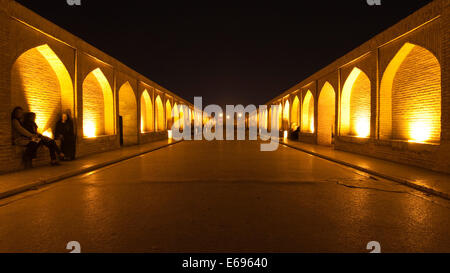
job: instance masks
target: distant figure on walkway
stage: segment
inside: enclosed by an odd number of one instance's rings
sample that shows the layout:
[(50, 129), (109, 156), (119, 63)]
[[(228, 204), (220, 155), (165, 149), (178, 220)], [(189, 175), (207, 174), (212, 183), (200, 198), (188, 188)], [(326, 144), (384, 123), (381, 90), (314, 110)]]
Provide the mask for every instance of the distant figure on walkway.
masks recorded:
[(300, 131), (300, 127), (295, 123), (294, 122), (291, 128), (290, 137), (290, 138), (296, 140), (298, 140), (299, 135)]
[(35, 121), (36, 117), (36, 114), (32, 112), (28, 112), (24, 114), (23, 127), (28, 131), (34, 135), (32, 142), (36, 144), (28, 144), (34, 146), (34, 151), (33, 158), (35, 158), (37, 149), (40, 145), (44, 145), (49, 149), (51, 160), (51, 165), (56, 166), (54, 165), (59, 165), (59, 160), (57, 156), (64, 157), (64, 155), (59, 149), (54, 140), (48, 137), (42, 135), (37, 132), (38, 127)]
[(76, 139), (74, 129), (73, 121), (70, 114), (70, 110), (66, 110), (61, 116), (61, 119), (57, 123), (54, 132), (55, 140), (61, 140), (61, 150), (64, 155), (64, 160), (75, 160)]

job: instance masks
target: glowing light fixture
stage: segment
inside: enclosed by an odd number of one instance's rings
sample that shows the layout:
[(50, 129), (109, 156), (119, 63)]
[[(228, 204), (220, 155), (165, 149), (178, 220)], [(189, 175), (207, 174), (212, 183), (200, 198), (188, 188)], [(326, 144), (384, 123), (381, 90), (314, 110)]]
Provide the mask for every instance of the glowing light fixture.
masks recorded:
[(368, 119), (364, 118), (359, 118), (356, 123), (356, 129), (357, 137), (359, 137), (364, 138), (369, 136), (370, 132), (370, 124)]
[(287, 139), (288, 135), (288, 131), (286, 129), (284, 132), (284, 139)]
[(84, 131), (84, 136), (88, 138), (92, 138), (96, 137), (96, 127), (94, 122), (92, 121), (88, 121), (84, 124), (83, 133)]
[(424, 142), (430, 139), (430, 128), (425, 122), (421, 121), (416, 121), (418, 122), (414, 122), (411, 126), (410, 131), (411, 142)]
[(41, 134), (43, 135), (50, 138), (53, 138), (53, 134), (51, 129), (50, 128), (48, 129), (43, 133)]
[(168, 130), (168, 139), (172, 139), (173, 138), (172, 131), (173, 130)]

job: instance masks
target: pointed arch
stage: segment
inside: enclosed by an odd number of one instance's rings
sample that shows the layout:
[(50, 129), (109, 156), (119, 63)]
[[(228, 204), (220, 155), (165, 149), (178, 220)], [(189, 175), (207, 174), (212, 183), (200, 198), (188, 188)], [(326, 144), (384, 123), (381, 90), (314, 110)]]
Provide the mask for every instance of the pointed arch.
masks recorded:
[(439, 142), (441, 130), (441, 68), (438, 60), (431, 52), (424, 48), (410, 43), (405, 43), (389, 63), (382, 77), (380, 88), (380, 139), (391, 139), (408, 140), (418, 142)]
[(341, 124), (340, 131), (342, 135), (348, 135), (360, 137), (370, 137), (371, 105), (371, 83), (367, 75), (363, 71), (356, 67), (355, 67), (346, 80), (343, 87), (341, 101)]
[(122, 119), (122, 129), (123, 143), (125, 145), (131, 145), (137, 143), (137, 135), (138, 131), (137, 120), (137, 107), (136, 96), (133, 89), (128, 81), (120, 87), (119, 92), (119, 114)]
[(271, 106), (269, 107), (268, 116), (268, 129), (270, 129), (271, 131), (272, 125), (272, 120), (273, 112), (272, 110), (273, 106)]
[(164, 131), (165, 129), (165, 122), (164, 115), (165, 111), (164, 110), (164, 106), (162, 102), (161, 97), (158, 95), (155, 100), (155, 126), (156, 130), (160, 131)]
[(287, 129), (289, 128), (290, 114), (290, 105), (289, 100), (286, 100), (284, 105), (283, 114), (283, 124), (286, 126), (283, 128)]
[(177, 103), (175, 101), (173, 109), (173, 120), (174, 124), (178, 124), (178, 126), (180, 126), (179, 121), (179, 107)]
[(319, 95), (318, 104), (318, 126), (317, 130), (318, 136), (318, 143), (322, 145), (331, 145), (333, 137), (335, 133), (335, 91), (329, 82), (326, 82), (322, 88)]
[(170, 130), (171, 130), (173, 122), (172, 115), (172, 107), (169, 99), (168, 101), (167, 99), (166, 104), (166, 128)]
[(28, 50), (19, 56), (15, 61), (12, 67), (11, 74), (11, 105), (16, 106), (21, 106), (27, 111), (35, 112), (39, 132), (51, 136), (51, 132), (59, 117), (59, 115), (62, 111), (69, 110), (73, 113), (74, 105), (74, 99), (73, 82), (65, 66), (53, 50), (46, 44)]
[(314, 133), (315, 128), (314, 127), (314, 98), (310, 90), (308, 90), (304, 98), (302, 106), (302, 118), (301, 131), (303, 132), (310, 133)]
[(141, 122), (140, 127), (141, 133), (151, 132), (154, 130), (153, 109), (152, 101), (150, 96), (147, 90), (145, 89), (142, 94), (141, 97), (140, 101), (141, 105)]
[(180, 129), (184, 130), (182, 129), (184, 129), (185, 118), (184, 120), (185, 112), (184, 114), (185, 110), (185, 105), (181, 104), (180, 106), (179, 104), (179, 117)]
[(300, 114), (299, 108), (300, 102), (298, 96), (295, 96), (292, 104), (291, 111), (290, 119), (291, 121), (291, 129), (292, 129), (296, 130), (300, 123), (299, 122), (299, 112)]
[(93, 137), (103, 135), (112, 135), (115, 133), (114, 124), (114, 103), (112, 90), (107, 79), (99, 67), (88, 74), (83, 82), (83, 91), (82, 95), (83, 105), (83, 132), (85, 137)]
[(281, 131), (282, 127), (283, 123), (282, 124), (283, 119), (282, 114), (283, 116), (283, 107), (281, 103), (281, 101), (278, 105), (277, 117), (278, 119), (279, 128)]

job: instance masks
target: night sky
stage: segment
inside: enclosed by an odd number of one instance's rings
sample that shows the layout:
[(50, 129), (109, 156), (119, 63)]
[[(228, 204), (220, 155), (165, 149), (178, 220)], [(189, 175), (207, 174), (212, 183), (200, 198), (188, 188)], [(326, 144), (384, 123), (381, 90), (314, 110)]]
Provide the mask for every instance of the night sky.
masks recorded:
[(382, 6), (369, 6), (365, 0), (287, 1), (244, 1), (236, 2), (216, 0), (202, 3), (195, 1), (137, 1), (123, 0), (115, 1), (83, 0), (80, 7), (68, 6), (65, 0), (19, 0), (18, 2), (112, 56), (159, 84), (192, 102), (194, 96), (203, 96), (203, 104), (262, 104), (348, 52), (431, 1), (427, 0), (382, 0)]

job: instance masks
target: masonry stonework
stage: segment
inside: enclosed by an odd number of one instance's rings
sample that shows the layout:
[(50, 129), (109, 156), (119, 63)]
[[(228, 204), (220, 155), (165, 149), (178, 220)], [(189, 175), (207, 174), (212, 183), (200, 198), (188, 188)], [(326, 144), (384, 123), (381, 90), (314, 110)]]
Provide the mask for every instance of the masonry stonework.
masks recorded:
[[(42, 133), (48, 129), (52, 129), (62, 111), (67, 109), (71, 110), (75, 123), (77, 138), (77, 157), (120, 148), (119, 119), (120, 114), (126, 121), (123, 128), (126, 139), (126, 145), (143, 143), (167, 138), (165, 103), (166, 95), (180, 103), (192, 106), (192, 104), (123, 64), (117, 60), (12, 0), (0, 0), (0, 130), (4, 133), (0, 134), (0, 173), (14, 171), (23, 168), (21, 160), (23, 148), (12, 145), (10, 115), (14, 106), (21, 106), (26, 110), (36, 112), (39, 127)], [(164, 102), (158, 108), (158, 112), (152, 112), (152, 120), (156, 121), (155, 116), (160, 117), (160, 129), (157, 133), (154, 124), (147, 127), (151, 129), (141, 134), (141, 102), (140, 97), (143, 85), (148, 90), (152, 105), (147, 108), (155, 110), (155, 91)], [(48, 156), (45, 149), (41, 149), (35, 166), (48, 162)], [(121, 96), (119, 90), (125, 83), (128, 88), (125, 96)], [(105, 86), (109, 86), (110, 90), (106, 90)]]
[[(318, 83), (319, 91), (324, 82), (330, 82), (336, 92), (335, 104), (336, 122), (333, 143), (335, 149), (347, 151), (422, 167), (433, 170), (450, 173), (450, 95), (449, 60), (450, 55), (449, 28), (450, 2), (445, 0), (435, 0), (393, 26), (284, 92), (267, 103), (267, 105), (277, 104), (280, 99), (299, 90), (304, 90), (312, 83)], [(352, 83), (350, 92), (345, 90), (346, 81), (350, 79), (356, 68), (368, 77), (363, 81), (359, 79)], [(307, 135), (301, 133), (298, 140), (317, 144), (317, 132)], [(315, 110), (316, 128), (321, 131), (319, 109), (316, 104)], [(368, 120), (366, 130), (362, 126), (365, 116)], [(410, 45), (411, 50), (407, 52), (402, 50)], [(318, 91), (314, 91), (316, 99)], [(365, 137), (363, 131), (369, 134)]]

